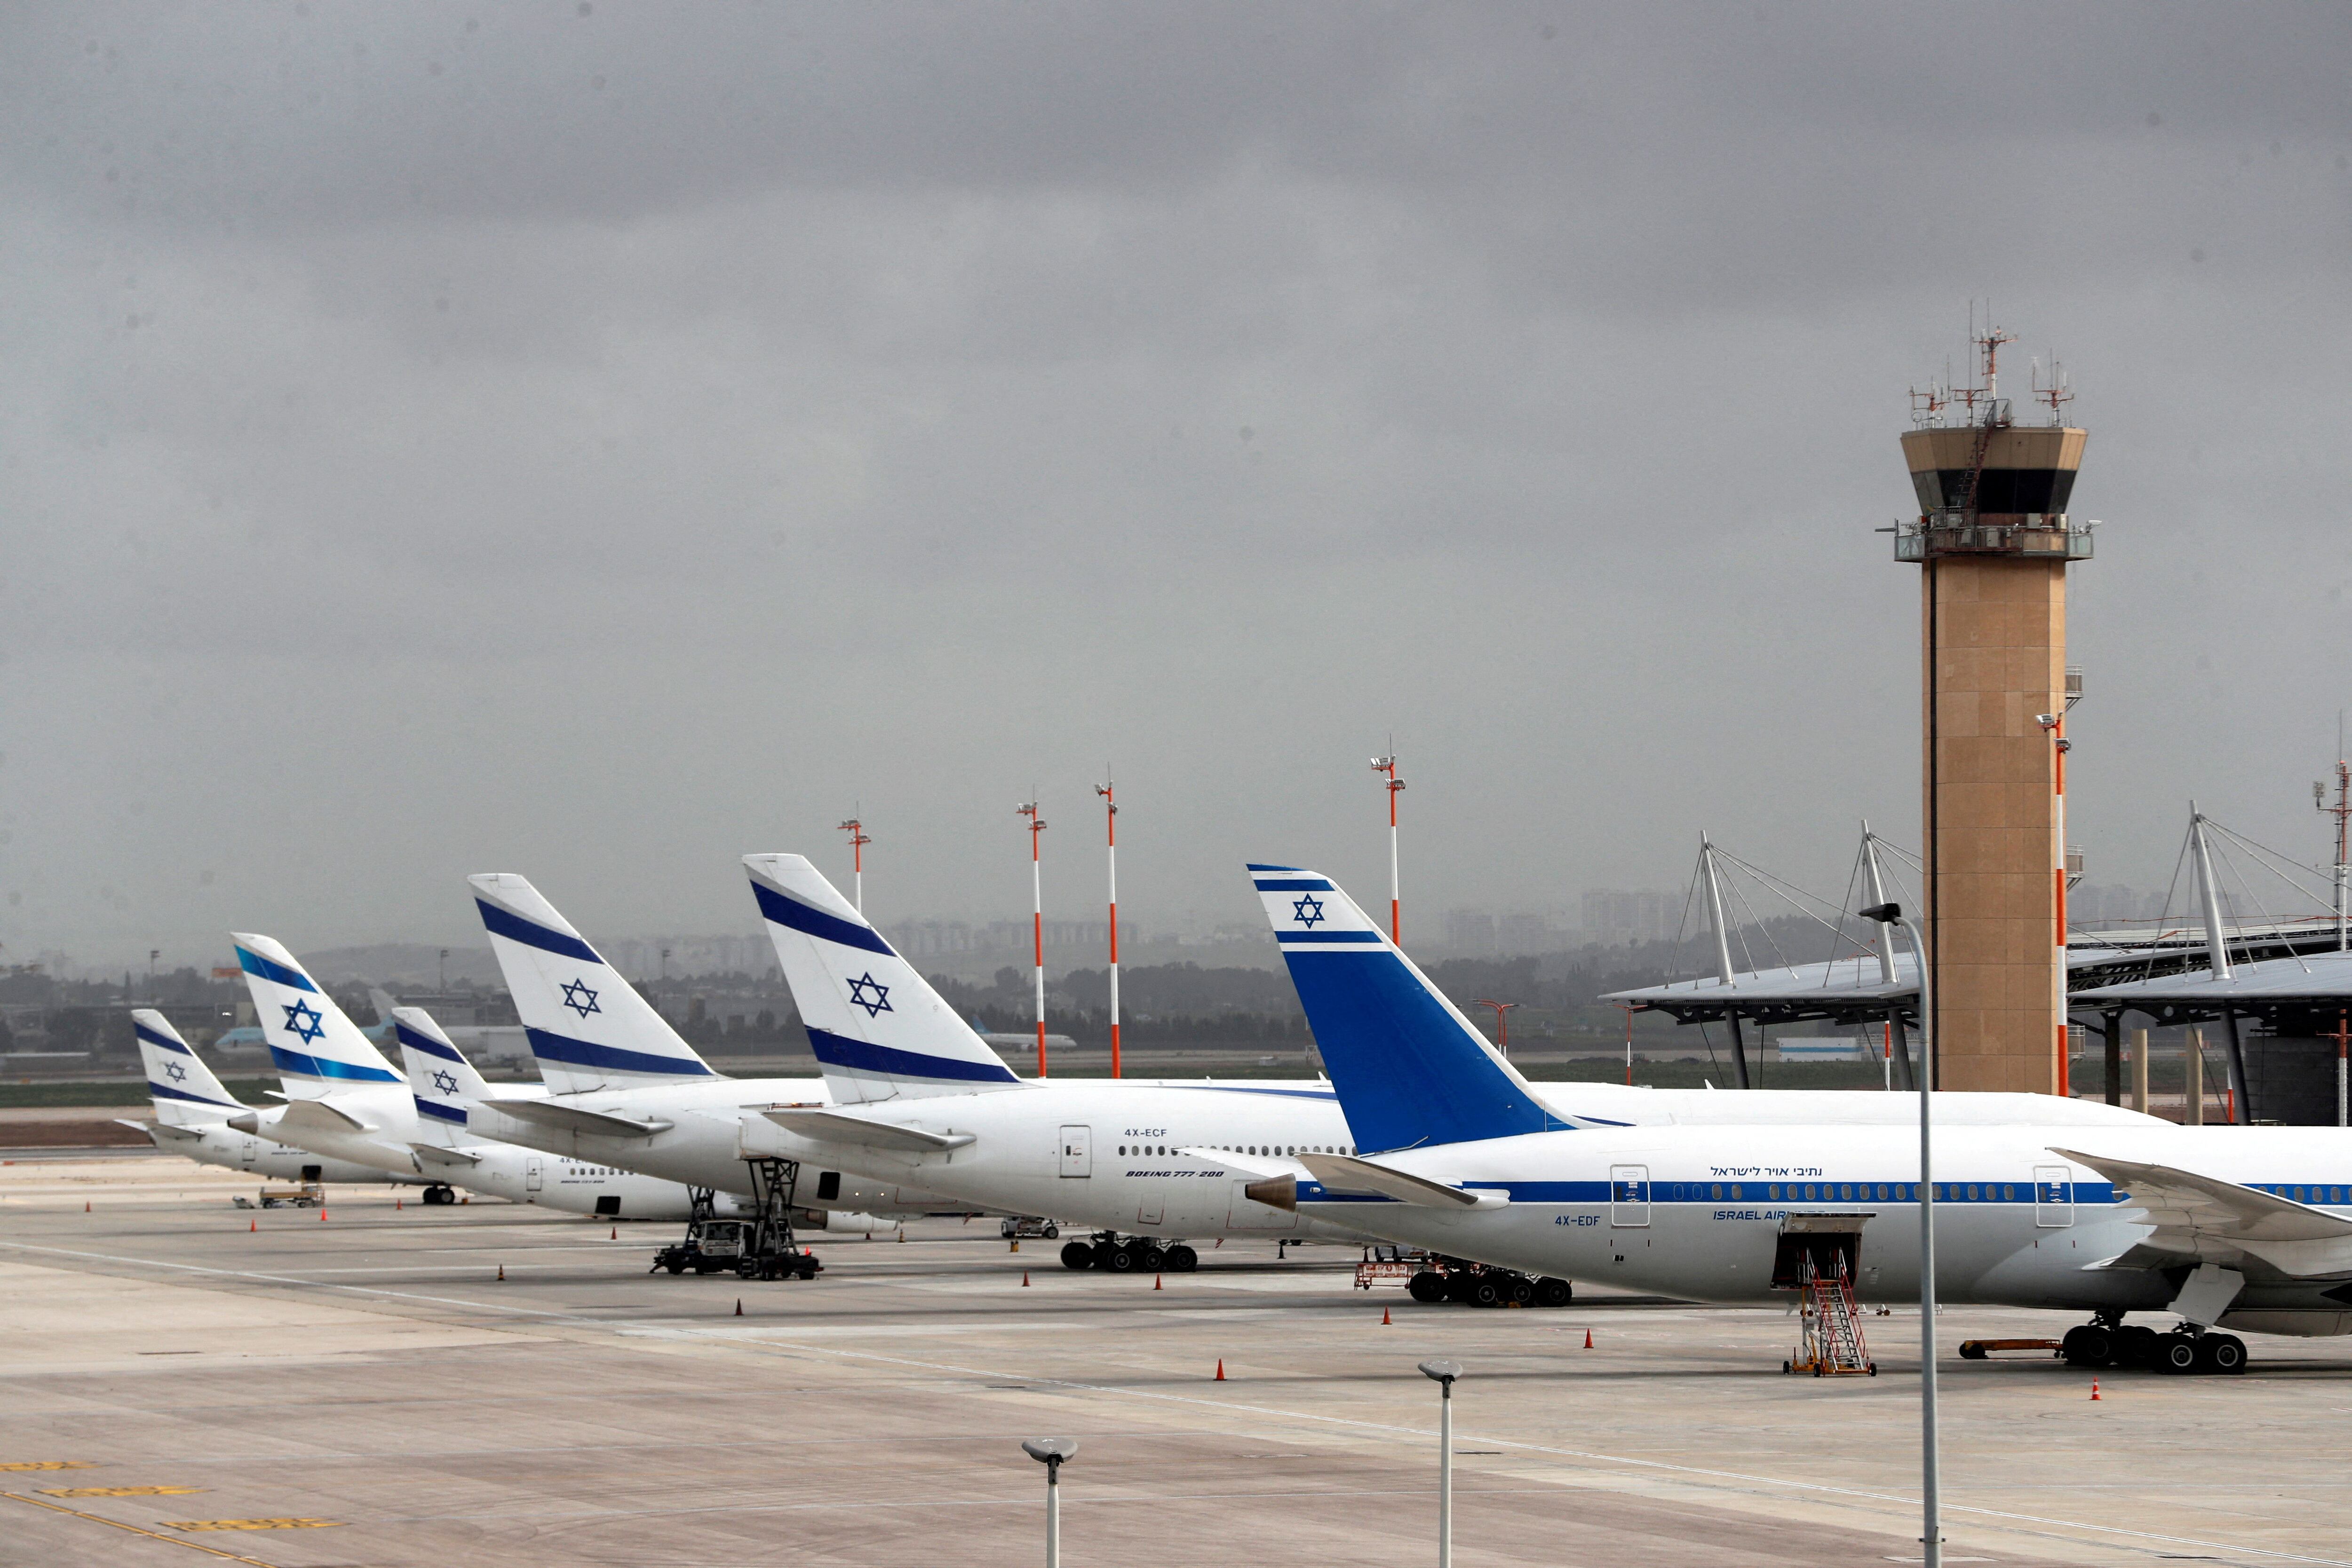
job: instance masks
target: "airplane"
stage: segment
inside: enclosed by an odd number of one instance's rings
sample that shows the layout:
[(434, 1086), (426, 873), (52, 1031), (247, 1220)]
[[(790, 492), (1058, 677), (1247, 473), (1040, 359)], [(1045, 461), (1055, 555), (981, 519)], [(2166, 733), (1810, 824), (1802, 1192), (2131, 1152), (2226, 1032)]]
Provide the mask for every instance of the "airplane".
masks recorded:
[[(1919, 1152), (1916, 1127), (1845, 1123), (1625, 1127), (1556, 1119), (1520, 1076), (1331, 879), (1294, 867), (1249, 868), (1363, 1153), (1304, 1155), (1252, 1187), (1258, 1200), (1337, 1218), (1396, 1242), (1520, 1270), (1733, 1305), (1786, 1301), (1805, 1261), (1845, 1269), (1861, 1301), (1917, 1300)], [(2003, 1124), (1942, 1120), (1936, 1137), (1937, 1290), (1942, 1302), (2089, 1311), (2060, 1343), (2073, 1365), (2148, 1364), (2171, 1373), (2242, 1371), (2246, 1346), (2231, 1330), (2310, 1336), (2352, 1333), (2352, 1139), (2332, 1128), (2179, 1127), (2148, 1120), (2064, 1120), (2069, 1103), (2040, 1096), (2051, 1116)], [(2175, 1315), (2169, 1332), (2123, 1321), (2131, 1311)], [(1987, 1096), (1937, 1093), (1937, 1117)]]
[[(581, 1162), (570, 1179), (549, 1184), (544, 1156), (483, 1137), (446, 1140), (447, 1117), (422, 1112), (412, 1083), (385, 1058), (281, 944), (256, 932), (235, 934), (237, 956), (289, 1101), (276, 1120), (275, 1136), (299, 1148), (398, 1174), (425, 1177), (446, 1190), (452, 1186), (583, 1215), (613, 1215), (634, 1196), (647, 1205), (642, 1213), (631, 1203), (628, 1217), (688, 1217), (682, 1189), (674, 1200), (654, 1198), (635, 1173), (602, 1173), (604, 1163)], [(240, 1131), (258, 1122), (258, 1113), (247, 1112), (229, 1121)], [(520, 1086), (506, 1105), (530, 1104), (532, 1091)], [(457, 1108), (436, 1100), (442, 1111)]]
[[(468, 881), (549, 1094), (536, 1102), (497, 1100), (472, 1111), (472, 1129), (503, 1142), (743, 1197), (755, 1196), (747, 1161), (773, 1151), (746, 1151), (740, 1131), (745, 1112), (780, 1104), (822, 1106), (828, 1102), (824, 1080), (806, 1078), (736, 1079), (719, 1075), (524, 878), (515, 874), (479, 874)], [(879, 1229), (880, 1218), (966, 1210), (949, 1199), (892, 1180), (871, 1180), (806, 1149), (810, 1178), (798, 1182), (789, 1199), (795, 1209), (825, 1212), (824, 1229)]]
[[(853, 1140), (848, 1118), (898, 1128), (897, 1143), (842, 1153), (877, 1176), (894, 1172), (981, 1203), (1101, 1227), (1102, 1237), (1064, 1247), (1069, 1267), (1102, 1262), (1123, 1230), (1148, 1240), (1198, 1235), (1320, 1234), (1362, 1239), (1348, 1226), (1288, 1226), (1239, 1190), (1265, 1165), (1307, 1152), (1352, 1154), (1355, 1142), (1327, 1080), (1020, 1080), (803, 856), (760, 855), (744, 858), (757, 900), (837, 1109), (822, 1114), (782, 1107), (761, 1116), (812, 1139)], [(1553, 1086), (1543, 1110), (1557, 1125), (1806, 1121), (1834, 1115), (1892, 1120), (1891, 1112), (1855, 1095), (1815, 1090), (1736, 1095), (1576, 1084)], [(2151, 1120), (2102, 1106), (2081, 1111), (2084, 1122)], [(2011, 1096), (1977, 1109), (2017, 1117), (2033, 1097)], [(903, 1136), (917, 1131), (958, 1142), (922, 1145)], [(1098, 1150), (1123, 1162), (1117, 1170), (1097, 1169)], [(774, 1138), (751, 1124), (745, 1146)], [(1058, 1135), (1062, 1152), (1050, 1163), (1041, 1156)]]
[(230, 1119), (253, 1112), (234, 1098), (161, 1011), (136, 1007), (131, 1016), (156, 1113), (152, 1123), (124, 1119), (121, 1124), (142, 1131), (158, 1149), (202, 1163), (284, 1181), (406, 1185), (403, 1179), (377, 1168), (324, 1157), (267, 1137), (283, 1107), (258, 1112), (251, 1131), (231, 1127)]
[[(471, 1114), (485, 1103), (542, 1099), (543, 1085), (499, 1086), (515, 1092), (503, 1095), (488, 1084), (425, 1009), (394, 1006), (385, 1016), (394, 1026), (418, 1118), (412, 1152), (421, 1169), (436, 1173), (443, 1181), (513, 1202), (550, 1206), (604, 1217), (683, 1221), (693, 1217), (693, 1196), (685, 1185), (580, 1159), (484, 1142), (469, 1125)], [(731, 1200), (718, 1206), (719, 1213), (733, 1213)]]

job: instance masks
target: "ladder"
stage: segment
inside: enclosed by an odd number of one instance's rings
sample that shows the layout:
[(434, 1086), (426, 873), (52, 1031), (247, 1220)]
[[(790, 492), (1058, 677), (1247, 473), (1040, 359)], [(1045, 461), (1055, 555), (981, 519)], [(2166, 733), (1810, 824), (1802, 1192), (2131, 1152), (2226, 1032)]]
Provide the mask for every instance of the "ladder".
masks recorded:
[(1817, 1376), (1843, 1375), (1876, 1375), (1860, 1321), (1843, 1251), (1832, 1253), (1832, 1271), (1822, 1274), (1810, 1256), (1801, 1262), (1800, 1290), (1801, 1346), (1791, 1361), (1784, 1364), (1784, 1373), (1809, 1373)]

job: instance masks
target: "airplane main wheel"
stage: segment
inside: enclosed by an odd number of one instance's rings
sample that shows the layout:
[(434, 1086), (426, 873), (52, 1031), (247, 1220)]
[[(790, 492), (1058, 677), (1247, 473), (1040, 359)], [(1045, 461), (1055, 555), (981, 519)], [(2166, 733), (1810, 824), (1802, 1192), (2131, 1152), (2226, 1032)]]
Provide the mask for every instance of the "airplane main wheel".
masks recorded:
[(1063, 1246), (1060, 1251), (1060, 1260), (1066, 1268), (1079, 1270), (1092, 1268), (1097, 1262), (1095, 1249), (1090, 1244), (1075, 1240)]
[(1505, 1291), (1507, 1298), (1511, 1304), (1523, 1308), (1530, 1306), (1536, 1299), (1536, 1288), (1534, 1282), (1522, 1278), (1510, 1280)]
[(2236, 1336), (2226, 1334), (2210, 1334), (2204, 1337), (2203, 1345), (2207, 1354), (2209, 1371), (2223, 1374), (2238, 1374), (2244, 1371), (2247, 1358), (2245, 1345)]
[(1171, 1271), (1184, 1273), (1196, 1271), (1199, 1260), (1196, 1250), (1186, 1245), (1179, 1244), (1167, 1249), (1167, 1267)]
[(1097, 1267), (1115, 1272), (1129, 1272), (1135, 1268), (1138, 1259), (1134, 1252), (1123, 1247), (1106, 1246), (1097, 1249)]
[(1433, 1270), (1423, 1270), (1412, 1275), (1408, 1284), (1408, 1293), (1415, 1301), (1426, 1304), (1435, 1304), (1444, 1300), (1447, 1293), (1445, 1277)]
[(2200, 1355), (2197, 1340), (2185, 1333), (2174, 1332), (2159, 1336), (2153, 1362), (2156, 1370), (2169, 1374), (2185, 1374), (2198, 1370)]
[(1561, 1279), (1548, 1277), (1538, 1279), (1535, 1289), (1536, 1305), (1542, 1308), (1559, 1308), (1567, 1306), (1573, 1300), (1573, 1288), (1570, 1282)]
[(1504, 1289), (1492, 1279), (1480, 1277), (1471, 1288), (1468, 1298), (1470, 1304), (1481, 1308), (1497, 1308), (1504, 1299)]
[(2115, 1342), (2109, 1331), (2096, 1323), (2071, 1328), (2062, 1339), (2060, 1354), (2069, 1366), (2101, 1368), (2110, 1365), (2114, 1359)]
[(2121, 1366), (2147, 1366), (2153, 1363), (2159, 1337), (2154, 1330), (2145, 1325), (2125, 1324), (2114, 1331), (2114, 1364)]
[(1155, 1245), (1142, 1248), (1138, 1260), (1140, 1268), (1147, 1271), (1160, 1271), (1165, 1269), (1168, 1264), (1168, 1253)]

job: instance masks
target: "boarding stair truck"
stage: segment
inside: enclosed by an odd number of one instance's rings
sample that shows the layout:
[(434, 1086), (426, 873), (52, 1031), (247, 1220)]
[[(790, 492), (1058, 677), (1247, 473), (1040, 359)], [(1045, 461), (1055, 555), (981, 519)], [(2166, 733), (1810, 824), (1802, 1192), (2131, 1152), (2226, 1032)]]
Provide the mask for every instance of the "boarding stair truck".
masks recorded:
[(824, 1267), (814, 1254), (797, 1244), (793, 1226), (793, 1197), (801, 1169), (797, 1162), (770, 1157), (747, 1160), (754, 1198), (749, 1216), (723, 1219), (715, 1216), (716, 1194), (709, 1188), (691, 1188), (691, 1217), (682, 1241), (658, 1250), (648, 1272), (732, 1272), (743, 1279), (814, 1279)]
[(1808, 1373), (1818, 1376), (1877, 1374), (1861, 1324), (1854, 1289), (1864, 1227), (1874, 1213), (1794, 1213), (1784, 1216), (1774, 1261), (1772, 1287), (1797, 1292), (1801, 1342), (1783, 1367), (1784, 1373)]

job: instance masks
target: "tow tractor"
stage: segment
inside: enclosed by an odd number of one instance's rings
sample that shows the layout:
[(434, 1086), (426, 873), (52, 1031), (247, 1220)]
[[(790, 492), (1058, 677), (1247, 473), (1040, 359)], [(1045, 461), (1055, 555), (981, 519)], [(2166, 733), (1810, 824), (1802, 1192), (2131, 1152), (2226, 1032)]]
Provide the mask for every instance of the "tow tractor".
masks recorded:
[(1009, 1215), (1001, 1220), (1000, 1232), (1002, 1237), (1010, 1240), (1034, 1238), (1057, 1239), (1060, 1234), (1058, 1223), (1042, 1216)]
[(1111, 1272), (1191, 1272), (1198, 1268), (1198, 1253), (1185, 1243), (1139, 1236), (1121, 1239), (1115, 1231), (1100, 1231), (1090, 1239), (1067, 1241), (1061, 1249), (1060, 1260), (1067, 1269), (1097, 1268)]
[(690, 1216), (684, 1239), (658, 1250), (648, 1272), (667, 1270), (669, 1274), (731, 1272), (745, 1279), (814, 1279), (824, 1268), (814, 1254), (797, 1245), (792, 1228), (792, 1199), (800, 1170), (796, 1162), (771, 1158), (748, 1161), (754, 1197), (751, 1217), (722, 1219), (715, 1217), (715, 1192), (709, 1188), (690, 1188)]
[(1412, 1300), (1426, 1304), (1451, 1302), (1482, 1308), (1522, 1307), (1552, 1309), (1568, 1306), (1574, 1295), (1570, 1281), (1554, 1277), (1534, 1277), (1449, 1256), (1391, 1247), (1369, 1247), (1357, 1270), (1357, 1288), (1369, 1289), (1376, 1280), (1403, 1278)]

